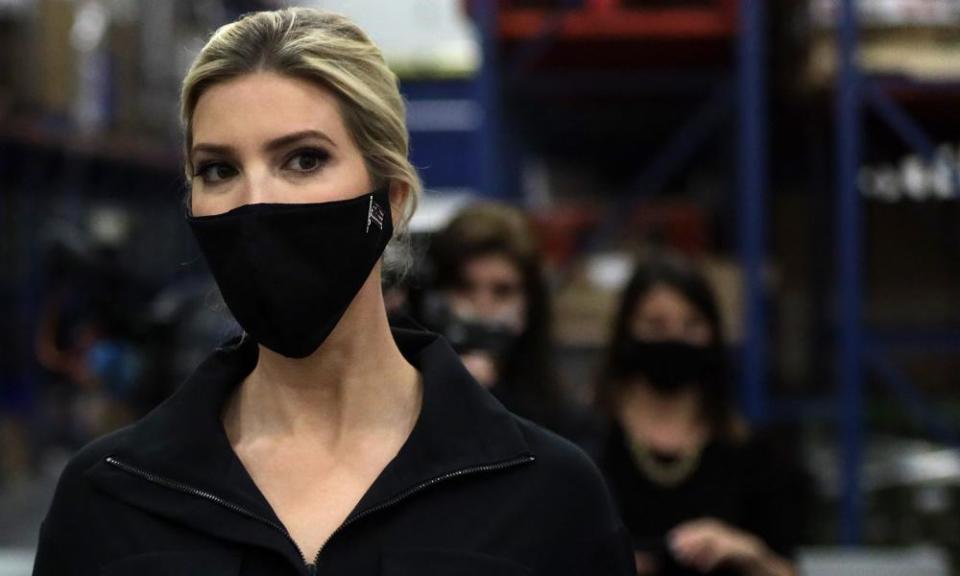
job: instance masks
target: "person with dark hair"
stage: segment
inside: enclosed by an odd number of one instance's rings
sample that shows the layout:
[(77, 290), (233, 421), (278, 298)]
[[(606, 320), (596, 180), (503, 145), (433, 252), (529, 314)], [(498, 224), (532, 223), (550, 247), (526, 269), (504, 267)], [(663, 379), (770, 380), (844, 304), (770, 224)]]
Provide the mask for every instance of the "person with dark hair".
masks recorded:
[(434, 239), (431, 247), (435, 288), (442, 297), (442, 314), (427, 313), (427, 322), (435, 326), (450, 339), (473, 376), (512, 411), (566, 436), (577, 436), (575, 421), (561, 394), (558, 376), (552, 360), (550, 299), (542, 268), (540, 252), (528, 219), (519, 209), (496, 202), (478, 202), (462, 210)]
[(772, 576), (796, 574), (790, 558), (800, 533), (801, 474), (751, 430), (732, 404), (720, 315), (712, 290), (703, 275), (689, 262), (678, 257), (659, 257), (639, 266), (626, 287), (616, 319), (604, 371), (597, 390), (598, 401), (613, 423), (599, 460), (634, 542), (637, 569), (640, 575), (675, 576), (693, 574)]

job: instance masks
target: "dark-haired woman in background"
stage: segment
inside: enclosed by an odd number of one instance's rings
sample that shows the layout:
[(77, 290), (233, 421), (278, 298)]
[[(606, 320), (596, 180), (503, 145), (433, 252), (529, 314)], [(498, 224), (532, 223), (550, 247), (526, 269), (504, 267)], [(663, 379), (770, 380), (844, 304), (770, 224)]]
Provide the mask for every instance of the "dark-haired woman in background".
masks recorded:
[(747, 427), (732, 405), (720, 318), (714, 296), (704, 277), (687, 261), (675, 257), (655, 259), (637, 269), (624, 292), (597, 397), (613, 422), (600, 462), (634, 541), (639, 575), (714, 574), (756, 576), (796, 574), (790, 558), (800, 534), (800, 474)]
[(445, 321), (437, 322), (438, 315), (428, 313), (427, 323), (443, 332), (461, 355), (465, 365), (477, 381), (490, 390), (512, 411), (573, 439), (580, 440), (580, 426), (563, 400), (552, 357), (550, 300), (537, 243), (527, 217), (517, 208), (496, 202), (478, 202), (462, 210), (432, 241), (431, 251), (434, 268), (434, 286), (443, 302)]

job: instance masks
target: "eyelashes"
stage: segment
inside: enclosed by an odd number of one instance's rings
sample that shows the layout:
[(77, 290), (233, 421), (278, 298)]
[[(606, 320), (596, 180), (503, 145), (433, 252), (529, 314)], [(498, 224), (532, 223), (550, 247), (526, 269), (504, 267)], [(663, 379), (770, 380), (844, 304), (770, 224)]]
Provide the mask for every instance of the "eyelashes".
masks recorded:
[(330, 158), (329, 153), (325, 150), (318, 148), (305, 148), (294, 151), (288, 158), (284, 165), (284, 169), (289, 169), (298, 172), (307, 173), (315, 171), (323, 167)]
[[(327, 150), (316, 147), (304, 147), (293, 151), (284, 158), (280, 170), (298, 176), (308, 176), (320, 170), (329, 162), (331, 155)], [(204, 183), (210, 185), (219, 184), (235, 176), (240, 172), (232, 163), (219, 160), (211, 160), (199, 163), (192, 175), (196, 178), (201, 178)]]
[(200, 164), (194, 173), (194, 177), (200, 177), (205, 184), (215, 184), (227, 179), (235, 174), (236, 170), (228, 164), (220, 162), (206, 162)]

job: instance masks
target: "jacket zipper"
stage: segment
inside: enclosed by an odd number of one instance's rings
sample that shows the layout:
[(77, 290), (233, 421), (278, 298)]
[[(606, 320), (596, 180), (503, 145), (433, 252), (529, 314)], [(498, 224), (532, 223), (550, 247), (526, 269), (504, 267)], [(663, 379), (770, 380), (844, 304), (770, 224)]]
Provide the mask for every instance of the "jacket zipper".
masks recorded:
[(330, 534), (328, 538), (321, 546), (312, 564), (307, 562), (306, 557), (286, 528), (282, 525), (211, 493), (158, 475), (124, 463), (112, 456), (106, 457), (106, 462), (128, 473), (135, 475), (160, 486), (208, 500), (235, 512), (270, 526), (284, 535), (298, 553), (311, 576), (316, 575), (320, 557), (324, 549), (333, 537), (357, 521), (374, 513), (395, 505), (429, 487), (448, 480), (473, 474), (498, 471), (534, 461), (536, 457), (527, 455), (496, 463), (469, 467), (444, 474), (423, 482), (376, 506), (367, 509), (348, 519)]
[(241, 506), (226, 500), (204, 490), (198, 489), (177, 481), (168, 479), (122, 462), (110, 455), (105, 461), (120, 469), (154, 483), (167, 488), (211, 501), (230, 510), (263, 523), (277, 530), (287, 538), (297, 551), (305, 565), (309, 566), (305, 556), (295, 541), (283, 525), (261, 516)]
[(536, 458), (530, 454), (502, 462), (475, 466), (458, 470), (438, 476), (423, 482), (376, 506), (367, 509), (348, 519), (330, 534), (326, 541), (322, 544), (314, 560), (314, 565), (318, 565), (320, 556), (331, 539), (350, 525), (374, 513), (395, 505), (425, 489), (447, 480), (473, 474), (503, 470), (523, 464), (533, 462)]

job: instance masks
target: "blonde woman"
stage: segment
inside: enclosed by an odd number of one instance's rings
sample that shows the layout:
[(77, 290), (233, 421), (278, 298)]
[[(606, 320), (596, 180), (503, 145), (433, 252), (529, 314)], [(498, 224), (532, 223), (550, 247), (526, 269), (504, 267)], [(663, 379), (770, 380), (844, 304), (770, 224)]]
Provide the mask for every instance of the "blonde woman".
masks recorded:
[(305, 8), (251, 14), (216, 31), (185, 78), (182, 95), (187, 175), (191, 186), (189, 223), (227, 304), (246, 334), (218, 349), (170, 399), (138, 423), (86, 446), (67, 466), (42, 529), (34, 572), (37, 576), (72, 574), (293, 574), (457, 574), (498, 575), (631, 574), (631, 554), (599, 474), (583, 454), (564, 441), (509, 413), (470, 377), (449, 345), (437, 336), (388, 324), (380, 282), (385, 247), (403, 233), (421, 188), (408, 158), (408, 135), (396, 79), (364, 32), (344, 18)]

